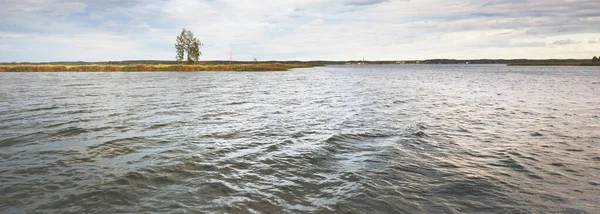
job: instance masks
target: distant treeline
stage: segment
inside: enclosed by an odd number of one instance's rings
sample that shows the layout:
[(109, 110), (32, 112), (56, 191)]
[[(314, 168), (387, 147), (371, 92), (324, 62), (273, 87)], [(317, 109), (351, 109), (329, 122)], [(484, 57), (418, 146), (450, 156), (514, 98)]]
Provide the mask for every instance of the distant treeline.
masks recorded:
[(180, 64), (133, 64), (129, 65), (107, 64), (62, 64), (57, 63), (53, 64), (10, 64), (0, 65), (0, 72), (125, 72), (158, 71), (285, 71), (296, 68), (305, 68), (317, 66), (319, 65), (304, 63), (299, 64), (267, 63), (245, 64), (213, 64), (209, 65), (203, 64), (184, 65)]
[(593, 61), (586, 59), (478, 59), (468, 60), (446, 59), (431, 59), (427, 60), (419, 60), (397, 61), (348, 61), (343, 63), (348, 64), (488, 64), (511, 65), (528, 65), (551, 66), (595, 66), (600, 65), (600, 61)]
[(505, 64), (509, 65), (516, 64), (574, 64), (579, 64), (587, 61), (588, 60), (576, 59), (545, 59), (541, 60), (533, 59), (490, 59), (468, 60), (447, 60), (441, 59), (443, 60), (428, 60), (427, 64), (428, 63), (435, 64), (467, 64), (465, 63), (472, 64)]
[(596, 56), (592, 60), (584, 59), (566, 59), (560, 60), (556, 59), (550, 60), (533, 60), (519, 61), (511, 63), (507, 63), (508, 65), (519, 66), (600, 66), (600, 61), (595, 60)]
[(481, 59), (467, 60), (445, 59), (429, 59), (431, 60), (415, 61), (407, 61), (403, 63), (408, 64), (500, 64), (513, 65), (520, 64), (553, 65), (579, 65), (583, 63), (590, 62), (590, 60), (578, 59), (540, 59), (542, 60), (534, 59)]

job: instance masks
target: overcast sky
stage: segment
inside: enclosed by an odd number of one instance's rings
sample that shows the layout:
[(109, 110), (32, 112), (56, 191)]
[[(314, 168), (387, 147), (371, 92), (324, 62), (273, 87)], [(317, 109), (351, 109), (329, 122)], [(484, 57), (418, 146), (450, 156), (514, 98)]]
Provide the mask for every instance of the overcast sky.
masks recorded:
[(450, 58), (464, 59), (485, 58), (589, 58), (600, 53), (600, 2), (596, 0), (370, 0), (262, 0), (258, 1), (240, 0), (11, 0), (0, 0), (0, 61), (97, 61), (142, 59), (175, 60), (174, 42), (183, 27), (192, 31), (204, 43), (201, 60), (228, 59), (231, 51), (235, 60), (251, 60), (255, 57), (259, 60), (349, 60), (353, 59), (382, 60)]

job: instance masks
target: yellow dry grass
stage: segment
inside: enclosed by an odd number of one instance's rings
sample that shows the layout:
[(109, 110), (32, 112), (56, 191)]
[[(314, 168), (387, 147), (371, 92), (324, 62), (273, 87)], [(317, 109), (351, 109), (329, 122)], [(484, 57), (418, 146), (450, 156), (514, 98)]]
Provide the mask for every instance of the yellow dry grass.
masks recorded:
[(140, 72), (163, 71), (285, 71), (296, 68), (307, 68), (317, 66), (312, 64), (295, 64), (273, 63), (257, 63), (255, 64), (233, 64), (229, 65), (225, 64), (211, 65), (200, 64), (188, 65), (164, 65), (166, 64), (154, 65), (141, 64), (133, 65), (101, 65), (97, 64), (79, 65), (50, 65), (46, 64), (42, 65), (21, 64), (9, 65), (0, 65), (0, 72)]

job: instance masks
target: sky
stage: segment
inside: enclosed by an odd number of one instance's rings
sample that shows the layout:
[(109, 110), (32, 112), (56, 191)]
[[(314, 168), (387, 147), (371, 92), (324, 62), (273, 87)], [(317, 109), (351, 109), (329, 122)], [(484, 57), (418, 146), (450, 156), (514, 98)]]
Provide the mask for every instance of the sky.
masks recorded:
[(364, 58), (368, 60), (411, 60), (449, 58), (454, 59), (576, 58), (585, 59), (600, 55), (600, 2), (595, 0), (336, 0), (93, 0), (0, 0), (0, 62), (94, 61), (125, 60), (175, 60), (174, 42), (183, 27), (193, 32), (203, 43), (201, 60), (217, 60), (222, 59), (247, 60), (355, 60)]

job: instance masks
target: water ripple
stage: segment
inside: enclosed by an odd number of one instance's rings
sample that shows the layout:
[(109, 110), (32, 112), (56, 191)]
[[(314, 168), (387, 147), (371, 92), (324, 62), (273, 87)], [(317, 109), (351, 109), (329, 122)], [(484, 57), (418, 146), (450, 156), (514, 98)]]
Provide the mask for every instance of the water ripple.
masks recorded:
[(467, 66), (334, 66), (294, 70), (289, 72), (249, 73), (206, 72), (158, 73), (0, 73), (0, 213), (142, 213), (149, 212), (184, 213), (473, 213), (594, 213), (599, 210), (600, 164), (600, 97), (596, 88), (600, 72), (589, 67), (516, 67), (471, 65)]

